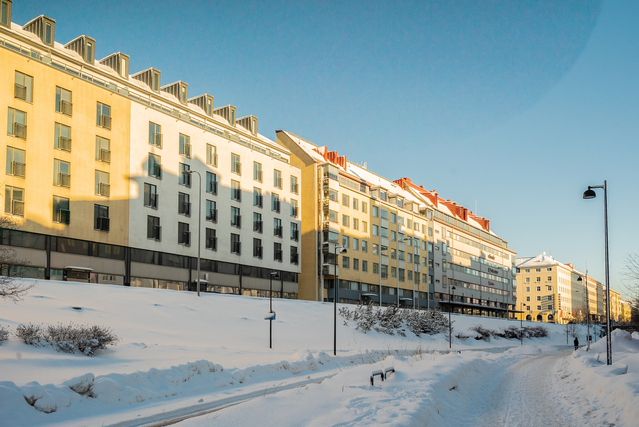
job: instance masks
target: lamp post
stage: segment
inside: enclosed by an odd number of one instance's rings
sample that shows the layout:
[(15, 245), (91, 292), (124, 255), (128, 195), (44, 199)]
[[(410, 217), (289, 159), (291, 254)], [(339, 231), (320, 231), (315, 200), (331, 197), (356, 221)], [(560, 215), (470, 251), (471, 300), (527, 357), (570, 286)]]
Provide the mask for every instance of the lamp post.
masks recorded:
[(607, 365), (612, 365), (612, 351), (611, 334), (610, 311), (610, 294), (609, 271), (608, 229), (607, 206), (607, 183), (605, 179), (603, 185), (595, 186), (588, 186), (588, 189), (583, 194), (583, 199), (592, 199), (596, 197), (596, 193), (592, 188), (602, 188), (604, 192), (604, 219), (605, 241), (605, 271), (606, 293), (606, 329), (607, 337), (606, 335), (607, 347)]
[(192, 173), (196, 173), (198, 176), (199, 185), (198, 202), (198, 248), (197, 263), (197, 281), (196, 279), (197, 295), (199, 298), (200, 294), (200, 276), (201, 254), (201, 197), (201, 175), (199, 172), (192, 170), (187, 170), (182, 173), (189, 176), (189, 179), (192, 175)]
[(270, 345), (269, 349), (272, 349), (272, 324), (274, 316), (274, 314), (272, 308), (272, 296), (273, 292), (272, 287), (272, 282), (274, 278), (279, 280), (279, 276), (277, 271), (271, 271), (269, 275), (270, 282), (270, 286), (269, 299), (270, 299), (269, 310), (270, 341), (269, 340)]
[(335, 251), (334, 255), (335, 255), (334, 261), (335, 271), (335, 281), (334, 285), (335, 289), (334, 296), (334, 356), (336, 356), (336, 342), (337, 320), (337, 303), (339, 296), (339, 279), (337, 271), (338, 266), (337, 259), (337, 255), (339, 250), (339, 254), (343, 254), (347, 253), (347, 248), (343, 246), (339, 246), (335, 245)]
[[(585, 281), (585, 292), (586, 300), (587, 322), (587, 347), (586, 351), (589, 351), (590, 347), (590, 323), (589, 302), (588, 283), (588, 279), (587, 272), (586, 270)], [(581, 276), (576, 280), (579, 281), (583, 281), (581, 277)]]
[(452, 329), (451, 316), (452, 308), (451, 297), (454, 292), (456, 286), (452, 286), (451, 289), (451, 293), (449, 293), (449, 348), (452, 348)]
[(519, 304), (521, 304), (520, 323), (520, 341), (521, 341), (520, 345), (523, 346), (523, 310), (524, 304), (523, 302)]

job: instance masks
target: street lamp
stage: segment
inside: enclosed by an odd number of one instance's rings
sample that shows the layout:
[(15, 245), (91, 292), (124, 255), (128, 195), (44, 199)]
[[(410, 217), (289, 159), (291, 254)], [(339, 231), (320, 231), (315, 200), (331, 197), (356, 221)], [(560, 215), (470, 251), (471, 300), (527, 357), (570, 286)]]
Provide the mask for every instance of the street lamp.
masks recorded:
[(454, 292), (456, 286), (452, 286), (451, 289), (451, 293), (449, 293), (449, 348), (452, 348), (452, 329), (451, 316), (452, 306), (451, 301), (451, 297)]
[(270, 290), (269, 295), (270, 301), (270, 305), (268, 317), (270, 326), (270, 347), (272, 350), (272, 321), (273, 321), (275, 317), (275, 313), (273, 312), (272, 305), (272, 293), (273, 295), (272, 285), (273, 279), (279, 280), (279, 275), (277, 271), (271, 271), (269, 275), (270, 283)]
[(337, 303), (339, 296), (339, 279), (337, 271), (338, 266), (337, 261), (337, 255), (339, 250), (339, 254), (343, 254), (347, 253), (347, 248), (344, 246), (339, 246), (335, 245), (335, 253), (334, 264), (335, 268), (334, 299), (334, 356), (336, 356), (336, 342), (337, 320)]
[(607, 207), (607, 183), (605, 179), (603, 185), (595, 186), (588, 186), (588, 189), (583, 194), (583, 199), (592, 199), (596, 197), (596, 194), (593, 188), (603, 188), (604, 194), (604, 218), (605, 240), (605, 272), (606, 294), (606, 326), (607, 338), (606, 336), (607, 344), (607, 365), (612, 365), (612, 351), (611, 334), (610, 311), (610, 295), (609, 272), (608, 228)]
[[(585, 280), (585, 290), (586, 300), (587, 322), (587, 347), (586, 351), (589, 351), (590, 347), (590, 322), (589, 303), (588, 284), (588, 280), (587, 273), (586, 271)], [(580, 281), (584, 282), (581, 276), (579, 276), (577, 280), (578, 282)]]
[(198, 240), (197, 271), (197, 281), (196, 279), (197, 295), (199, 298), (200, 294), (200, 269), (201, 261), (200, 259), (201, 255), (200, 251), (201, 251), (201, 198), (201, 176), (199, 172), (190, 169), (182, 172), (184, 176), (188, 175), (190, 179), (192, 173), (196, 173), (199, 178), (198, 209)]
[(523, 346), (523, 310), (524, 304), (523, 302), (519, 304), (521, 304), (520, 323), (520, 338), (521, 344), (519, 345)]

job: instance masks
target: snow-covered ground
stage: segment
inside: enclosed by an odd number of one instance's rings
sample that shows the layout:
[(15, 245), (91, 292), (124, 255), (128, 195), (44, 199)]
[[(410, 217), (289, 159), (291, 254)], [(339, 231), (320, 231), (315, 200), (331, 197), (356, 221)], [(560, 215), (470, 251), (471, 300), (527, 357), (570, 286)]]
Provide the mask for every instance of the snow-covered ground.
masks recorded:
[[(198, 413), (203, 415), (181, 422), (193, 426), (208, 425), (214, 418), (216, 425), (376, 425), (432, 425), (497, 424), (526, 425), (526, 394), (505, 394), (504, 390), (526, 389), (549, 397), (565, 394), (583, 404), (553, 407), (567, 420), (579, 421), (583, 425), (632, 425), (638, 414), (632, 403), (639, 396), (639, 340), (615, 333), (615, 366), (605, 366), (605, 339), (593, 344), (591, 351), (566, 352), (566, 329), (561, 325), (546, 325), (550, 337), (523, 341), (502, 339), (453, 341), (453, 352), (448, 353), (448, 334), (417, 337), (408, 331), (405, 337), (358, 331), (338, 318), (338, 355), (333, 357), (333, 304), (274, 299), (277, 320), (273, 324), (273, 349), (269, 349), (269, 322), (262, 319), (268, 310), (268, 299), (215, 294), (196, 295), (184, 292), (65, 282), (40, 281), (21, 302), (0, 301), (0, 324), (14, 330), (19, 323), (52, 324), (64, 323), (95, 324), (111, 327), (122, 341), (94, 357), (56, 352), (53, 348), (28, 346), (13, 336), (0, 347), (0, 425), (137, 425), (167, 419), (177, 420)], [(453, 315), (455, 334), (476, 335), (468, 329), (476, 324), (493, 330), (519, 325), (520, 321)], [(393, 366), (396, 371), (385, 381), (369, 385), (371, 372)], [(490, 413), (496, 401), (505, 402), (509, 406)], [(532, 381), (544, 370), (547, 381)]]

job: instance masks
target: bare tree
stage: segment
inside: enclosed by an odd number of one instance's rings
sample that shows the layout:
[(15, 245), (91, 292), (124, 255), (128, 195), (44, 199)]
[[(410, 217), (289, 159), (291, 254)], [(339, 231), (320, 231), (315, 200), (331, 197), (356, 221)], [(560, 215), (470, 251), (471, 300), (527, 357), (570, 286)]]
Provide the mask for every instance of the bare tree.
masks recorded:
[(629, 254), (626, 259), (626, 265), (623, 274), (627, 281), (623, 285), (630, 298), (626, 301), (631, 305), (631, 323), (639, 323), (639, 254)]
[[(4, 244), (0, 246), (0, 299), (9, 299), (15, 301), (20, 300), (34, 285), (34, 283), (25, 283), (19, 280), (15, 277), (11, 277), (11, 268), (14, 266), (27, 266), (28, 262), (18, 258), (14, 249), (10, 246)], [(16, 222), (11, 218), (4, 216), (0, 218), (0, 231), (2, 234), (2, 239), (8, 238), (16, 227)]]

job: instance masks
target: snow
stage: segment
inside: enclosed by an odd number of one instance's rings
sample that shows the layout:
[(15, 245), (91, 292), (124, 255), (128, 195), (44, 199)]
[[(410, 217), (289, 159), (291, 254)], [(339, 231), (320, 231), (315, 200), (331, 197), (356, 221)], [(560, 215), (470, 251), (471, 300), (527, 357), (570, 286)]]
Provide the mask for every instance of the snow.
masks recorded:
[[(13, 336), (0, 347), (2, 370), (0, 390), (0, 425), (134, 425), (171, 419), (188, 426), (208, 425), (214, 417), (218, 425), (378, 425), (445, 425), (484, 424), (524, 425), (533, 418), (526, 411), (529, 394), (516, 394), (524, 380), (537, 398), (530, 405), (548, 408), (547, 414), (560, 414), (571, 425), (605, 424), (632, 425), (639, 413), (633, 405), (639, 391), (639, 333), (613, 332), (614, 366), (605, 366), (605, 339), (592, 344), (591, 351), (567, 351), (565, 326), (544, 324), (550, 333), (548, 338), (519, 341), (503, 339), (475, 340), (474, 325), (497, 329), (520, 325), (520, 321), (453, 315), (455, 332), (472, 337), (464, 341), (454, 338), (450, 352), (446, 334), (418, 337), (407, 331), (406, 337), (354, 330), (354, 323), (338, 319), (338, 354), (333, 356), (333, 304), (277, 299), (272, 303), (279, 316), (273, 323), (273, 349), (269, 350), (269, 322), (262, 319), (269, 299), (217, 294), (196, 295), (186, 292), (66, 282), (40, 281), (21, 302), (0, 301), (0, 324), (14, 329), (19, 324), (95, 324), (110, 327), (121, 339), (118, 345), (98, 352), (95, 357), (57, 352), (53, 348), (28, 346)], [(369, 385), (372, 372), (394, 367), (385, 382), (376, 377), (374, 386)], [(566, 393), (584, 405), (566, 406)], [(534, 327), (540, 323), (523, 322)]]

